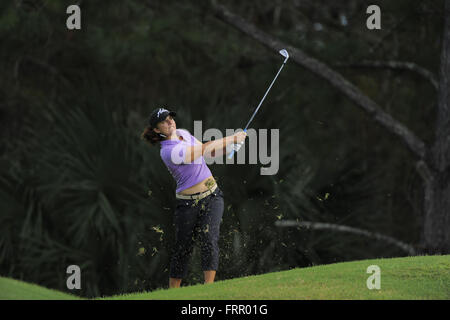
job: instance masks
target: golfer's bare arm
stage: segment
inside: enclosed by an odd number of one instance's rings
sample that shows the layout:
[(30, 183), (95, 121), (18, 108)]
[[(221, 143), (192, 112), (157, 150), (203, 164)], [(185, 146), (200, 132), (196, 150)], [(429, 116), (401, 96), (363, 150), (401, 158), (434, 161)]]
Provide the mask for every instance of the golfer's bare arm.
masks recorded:
[(211, 141), (205, 143), (201, 143), (196, 138), (197, 144), (194, 146), (188, 147), (186, 151), (185, 159), (185, 163), (191, 163), (196, 159), (202, 156), (214, 156), (215, 152), (221, 150), (226, 149), (226, 146), (233, 143), (233, 136), (229, 136), (224, 138)]
[[(204, 156), (208, 157), (213, 158), (217, 156), (221, 156), (227, 152), (227, 146), (225, 146), (221, 149), (213, 149), (210, 154), (206, 154), (205, 152)], [(194, 137), (194, 138), (197, 143), (198, 144), (202, 144), (199, 140)]]
[(196, 139), (197, 145), (188, 147), (186, 151), (185, 159), (185, 163), (190, 163), (201, 156), (215, 157), (218, 152), (226, 153), (226, 149), (228, 145), (239, 142), (237, 139), (236, 135), (232, 135), (227, 137), (220, 139), (215, 140), (204, 143), (202, 143)]

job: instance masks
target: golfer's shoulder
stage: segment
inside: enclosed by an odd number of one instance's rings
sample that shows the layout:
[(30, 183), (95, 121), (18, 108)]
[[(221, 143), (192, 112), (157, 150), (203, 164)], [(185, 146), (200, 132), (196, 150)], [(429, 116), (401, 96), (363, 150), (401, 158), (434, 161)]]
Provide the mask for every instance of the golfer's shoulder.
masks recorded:
[(183, 140), (181, 140), (175, 139), (171, 140), (167, 140), (161, 145), (160, 154), (163, 159), (163, 160), (167, 160), (171, 158), (174, 153), (179, 154), (184, 154), (186, 149), (189, 144), (184, 141), (182, 141), (185, 140), (189, 140), (188, 132), (187, 131), (182, 133), (179, 128), (178, 130), (177, 128), (177, 133), (178, 135), (182, 135), (183, 137)]
[(163, 144), (165, 145), (161, 145), (160, 152), (160, 156), (164, 159), (168, 157), (170, 157), (172, 150), (177, 144), (177, 142), (175, 141), (168, 141), (170, 142)]
[(190, 132), (186, 129), (182, 128), (178, 128), (180, 129), (177, 129), (177, 133), (183, 135), (183, 137), (186, 136), (186, 138), (191, 136)]
[(185, 157), (186, 151), (186, 146), (182, 144), (178, 143), (177, 144), (173, 144), (167, 147), (160, 150), (160, 155), (162, 160), (168, 165), (178, 165), (183, 163)]
[(173, 149), (178, 149), (180, 146), (181, 141), (177, 141), (173, 140), (161, 147), (160, 151), (160, 155), (163, 156), (170, 155)]
[(178, 130), (182, 130), (178, 132), (186, 139), (184, 140), (188, 142), (193, 146), (200, 144), (201, 145), (202, 143), (193, 135), (186, 129), (176, 129)]

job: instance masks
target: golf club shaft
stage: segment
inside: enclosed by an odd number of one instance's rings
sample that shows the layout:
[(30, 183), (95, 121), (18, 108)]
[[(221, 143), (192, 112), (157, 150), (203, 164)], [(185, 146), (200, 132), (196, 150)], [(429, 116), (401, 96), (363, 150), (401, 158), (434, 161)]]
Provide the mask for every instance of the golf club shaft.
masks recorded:
[[(258, 106), (251, 117), (244, 129), (244, 132), (247, 132), (247, 129), (249, 125), (253, 119), (263, 102), (268, 93), (276, 80), (279, 74), (284, 66), (286, 62), (287, 61), (285, 61), (280, 68), (272, 82), (267, 90), (265, 94), (261, 100)], [(233, 149), (230, 154), (228, 158), (230, 159), (233, 157), (235, 150)]]
[(285, 64), (286, 63), (283, 63), (275, 77), (267, 90), (265, 94), (261, 100), (258, 106), (254, 112), (250, 119), (245, 127), (245, 131), (246, 130), (256, 114), (262, 104), (262, 103), (265, 99), (268, 93), (276, 80), (278, 76)]

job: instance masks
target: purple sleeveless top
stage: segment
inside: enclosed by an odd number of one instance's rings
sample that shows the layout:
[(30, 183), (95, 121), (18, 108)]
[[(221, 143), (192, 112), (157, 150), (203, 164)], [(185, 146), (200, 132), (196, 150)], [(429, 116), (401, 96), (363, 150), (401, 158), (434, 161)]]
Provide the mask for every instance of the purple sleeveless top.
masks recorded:
[(182, 136), (184, 140), (165, 140), (160, 142), (161, 147), (160, 152), (161, 157), (177, 184), (176, 193), (193, 186), (207, 178), (212, 176), (210, 169), (207, 166), (203, 156), (199, 157), (190, 163), (185, 163), (185, 156), (187, 147), (197, 144), (195, 139), (187, 130), (181, 129), (177, 129), (176, 132), (178, 136)]

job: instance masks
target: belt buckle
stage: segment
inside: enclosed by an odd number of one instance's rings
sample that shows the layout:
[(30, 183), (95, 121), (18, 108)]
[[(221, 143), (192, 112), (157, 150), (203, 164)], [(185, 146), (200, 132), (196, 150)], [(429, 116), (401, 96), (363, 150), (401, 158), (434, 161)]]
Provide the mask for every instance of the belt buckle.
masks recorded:
[[(214, 192), (217, 188), (217, 184), (215, 184), (212, 188), (206, 191), (200, 193), (195, 196), (193, 195), (181, 195), (181, 197), (187, 197), (190, 200), (202, 199), (207, 196), (214, 193)], [(180, 198), (182, 199), (184, 198)]]

